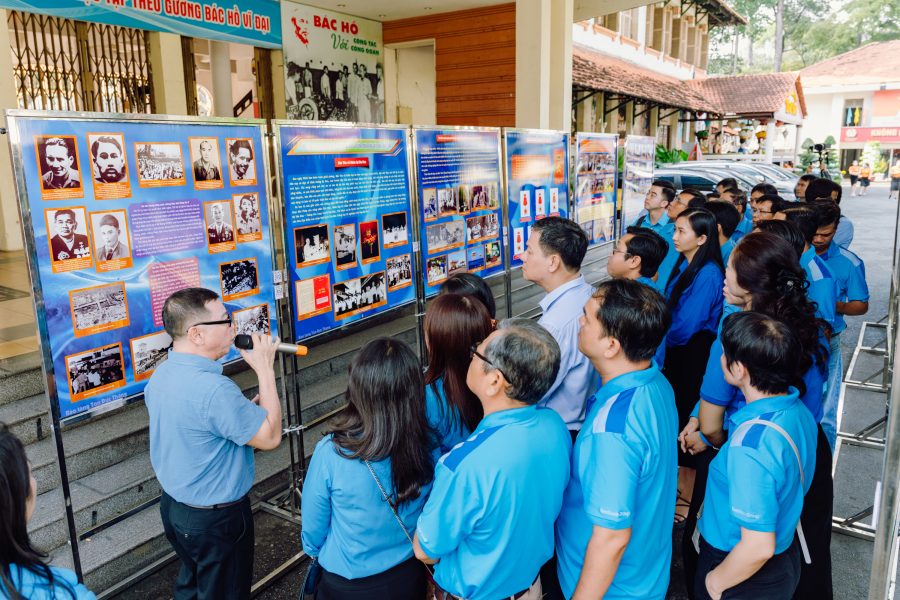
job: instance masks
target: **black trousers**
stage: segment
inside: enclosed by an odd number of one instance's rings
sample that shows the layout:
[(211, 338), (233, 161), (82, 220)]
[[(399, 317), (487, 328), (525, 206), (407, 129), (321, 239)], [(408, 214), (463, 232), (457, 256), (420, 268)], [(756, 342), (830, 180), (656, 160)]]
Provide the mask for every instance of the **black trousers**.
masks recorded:
[(555, 552), (553, 557), (546, 563), (542, 567), (539, 574), (541, 581), (543, 600), (565, 600), (558, 577), (557, 566), (557, 558)]
[(249, 498), (245, 497), (239, 504), (219, 509), (197, 509), (178, 502), (163, 492), (160, 502), (160, 511), (166, 536), (182, 563), (173, 592), (175, 600), (250, 599), (254, 554), (254, 526)]
[(682, 558), (685, 586), (690, 600), (696, 600), (694, 593), (694, 582), (696, 578), (699, 556), (693, 544), (693, 534), (697, 525), (699, 509), (704, 500), (710, 464), (719, 451), (710, 447), (696, 457), (696, 475), (691, 503), (685, 522), (682, 540)]
[(820, 424), (818, 428), (816, 455), (816, 466), (810, 488), (805, 497), (801, 517), (801, 524), (810, 554), (811, 564), (802, 563), (800, 581), (793, 598), (797, 600), (833, 600), (831, 551), (830, 550), (834, 493), (831, 471), (832, 457), (829, 443)]
[[(722, 600), (790, 600), (799, 579), (801, 558), (799, 546), (795, 537), (794, 542), (787, 550), (770, 558), (761, 569), (748, 579), (734, 587), (727, 589), (722, 595)], [(705, 585), (706, 575), (723, 561), (728, 553), (715, 548), (709, 544), (701, 537), (700, 542), (700, 553), (697, 573), (694, 583), (694, 596), (699, 600), (711, 600)]]
[[(700, 397), (700, 389), (708, 360), (711, 346), (716, 336), (714, 332), (704, 330), (692, 336), (688, 343), (682, 346), (670, 346), (666, 348), (664, 374), (673, 388), (679, 419), (678, 432), (682, 430), (689, 420), (690, 414)], [(678, 464), (683, 467), (696, 468), (697, 459), (692, 455), (682, 452), (679, 446), (678, 457)]]
[(356, 579), (348, 579), (323, 569), (316, 595), (316, 600), (424, 600), (426, 592), (427, 578), (424, 564), (414, 557), (381, 573)]

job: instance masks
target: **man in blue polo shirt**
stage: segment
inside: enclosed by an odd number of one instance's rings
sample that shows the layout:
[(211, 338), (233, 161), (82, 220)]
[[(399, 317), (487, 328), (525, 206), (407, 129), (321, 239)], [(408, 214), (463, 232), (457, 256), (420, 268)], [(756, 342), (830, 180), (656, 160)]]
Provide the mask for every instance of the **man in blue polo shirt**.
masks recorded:
[(613, 278), (632, 279), (649, 286), (659, 291), (657, 280), (659, 266), (665, 258), (668, 251), (668, 244), (666, 240), (649, 228), (629, 226), (626, 231), (625, 235), (618, 240), (607, 262), (607, 273)]
[(694, 586), (694, 595), (699, 600), (719, 600), (727, 590), (728, 597), (791, 600), (800, 578), (800, 553), (795, 535), (806, 493), (811, 485), (816, 462), (817, 428), (812, 415), (799, 401), (797, 389), (791, 385), (799, 380), (800, 344), (786, 325), (759, 313), (743, 312), (728, 316), (722, 327), (722, 370), (727, 382), (741, 390), (747, 404), (732, 415), (734, 428), (711, 465), (699, 529), (700, 556)]
[(752, 211), (747, 210), (747, 196), (745, 192), (736, 187), (732, 187), (724, 190), (720, 194), (720, 200), (726, 202), (731, 203), (738, 211), (741, 217), (731, 237), (735, 243), (736, 243), (753, 229), (752, 218)]
[(588, 240), (580, 226), (570, 220), (558, 217), (548, 217), (538, 221), (533, 225), (522, 260), (522, 273), (524, 278), (540, 286), (547, 294), (540, 302), (543, 313), (538, 322), (552, 334), (559, 346), (561, 359), (558, 376), (539, 404), (557, 411), (574, 437), (583, 422), (585, 403), (598, 385), (598, 375), (590, 362), (578, 349), (578, 318), (581, 309), (593, 290), (579, 270), (587, 250)]
[(539, 570), (554, 552), (554, 525), (569, 475), (570, 437), (562, 420), (554, 411), (535, 406), (556, 377), (560, 359), (559, 348), (552, 336), (533, 320), (520, 318), (503, 320), (496, 331), (472, 350), (472, 359), (467, 376), (467, 384), (483, 405), (484, 417), (471, 436), (441, 458), (436, 467), (432, 492), (420, 517), (414, 541), (415, 556), (427, 563), (438, 561), (435, 570), (436, 600), (496, 600), (502, 598), (538, 600), (542, 597)]
[(602, 283), (586, 305), (581, 319), (580, 346), (599, 371), (604, 384), (592, 399), (585, 424), (577, 438), (572, 458), (572, 472), (556, 527), (556, 545), (559, 580), (566, 598), (662, 600), (668, 587), (672, 549), (671, 534), (676, 495), (678, 417), (672, 388), (651, 359), (671, 323), (664, 297), (649, 287), (630, 280), (612, 280)]
[(734, 236), (737, 227), (741, 221), (740, 213), (732, 203), (719, 200), (707, 202), (704, 207), (714, 215), (717, 225), (719, 242), (723, 263), (727, 265), (729, 257), (737, 242)]
[(668, 247), (667, 255), (658, 270), (657, 284), (661, 290), (665, 288), (670, 272), (678, 257), (678, 253), (674, 248), (672, 241), (675, 227), (674, 223), (677, 213), (673, 215), (677, 198), (676, 191), (672, 183), (664, 180), (654, 180), (645, 196), (644, 209), (632, 225), (649, 229), (666, 240)]
[(145, 402), (149, 411), (150, 461), (162, 488), (160, 508), (165, 534), (182, 563), (174, 588), (175, 600), (191, 598), (249, 598), (252, 579), (254, 544), (253, 521), (248, 494), (254, 480), (254, 448), (272, 450), (281, 442), (282, 410), (276, 387), (273, 363), (278, 341), (254, 333), (253, 350), (240, 353), (259, 378), (259, 395), (251, 402), (234, 382), (223, 375), (219, 359), (229, 354), (234, 336), (233, 321), (216, 293), (202, 288), (187, 288), (170, 295), (161, 310), (165, 330), (173, 340), (173, 348), (166, 359), (153, 373), (145, 389)]
[(828, 392), (824, 404), (824, 414), (821, 424), (833, 452), (836, 442), (837, 428), (836, 421), (840, 390), (843, 373), (843, 364), (841, 350), (841, 333), (847, 328), (843, 315), (852, 316), (864, 315), (868, 310), (869, 291), (867, 287), (864, 262), (851, 251), (841, 246), (834, 240), (841, 220), (841, 211), (837, 204), (828, 200), (819, 200), (811, 203), (818, 216), (818, 228), (812, 242), (818, 257), (825, 260), (837, 284), (837, 298), (835, 326), (830, 339), (830, 350)]

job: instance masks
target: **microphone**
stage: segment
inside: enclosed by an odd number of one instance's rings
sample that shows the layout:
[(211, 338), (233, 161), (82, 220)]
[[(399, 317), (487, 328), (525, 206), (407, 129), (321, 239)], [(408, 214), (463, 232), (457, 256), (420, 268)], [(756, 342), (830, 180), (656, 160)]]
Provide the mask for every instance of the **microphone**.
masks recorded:
[[(306, 356), (308, 352), (308, 348), (306, 346), (291, 344), (282, 342), (277, 345), (277, 351), (298, 356)], [(253, 348), (253, 340), (251, 336), (246, 334), (237, 334), (234, 339), (234, 346), (239, 349), (250, 350)]]

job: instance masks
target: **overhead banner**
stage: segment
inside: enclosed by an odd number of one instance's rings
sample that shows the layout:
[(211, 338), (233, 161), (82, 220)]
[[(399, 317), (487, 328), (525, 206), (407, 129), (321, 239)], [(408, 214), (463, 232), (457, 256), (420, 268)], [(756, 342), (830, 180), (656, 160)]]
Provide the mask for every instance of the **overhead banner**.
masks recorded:
[(568, 163), (569, 149), (569, 137), (566, 133), (546, 130), (504, 129), (506, 157), (509, 228), (507, 242), (510, 246), (511, 267), (520, 266), (532, 225), (535, 221), (548, 216), (568, 217), (569, 207)]
[(656, 141), (654, 137), (628, 135), (625, 140), (623, 168), (621, 221), (620, 219), (619, 236), (623, 235), (627, 227), (633, 224), (644, 209), (644, 202), (653, 180)]
[(175, 33), (184, 36), (251, 45), (267, 48), (281, 48), (280, 6), (277, 0), (159, 0), (0, 0), (0, 8), (50, 15), (57, 17), (148, 30)]
[(455, 273), (469, 272), (485, 277), (504, 271), (502, 245), (500, 196), (501, 192), (500, 129), (416, 128), (414, 132), (418, 188), (421, 241), (426, 296), (437, 293), (442, 282)]
[(591, 245), (613, 240), (615, 236), (614, 220), (615, 216), (618, 161), (618, 136), (614, 134), (586, 133), (578, 132), (576, 136), (575, 166), (575, 219), (587, 235)]
[[(215, 122), (164, 120), (105, 114), (85, 118), (84, 114), (10, 111), (8, 121), (20, 202), (32, 270), (38, 274), (35, 291), (45, 368), (54, 378), (60, 417), (64, 420), (117, 405), (141, 393), (148, 377), (166, 359), (171, 340), (164, 330), (161, 313), (163, 303), (173, 292), (188, 287), (205, 287), (220, 294), (238, 333), (277, 332), (262, 122)], [(224, 362), (240, 358), (232, 348)]]
[(294, 311), (294, 337), (299, 341), (415, 301), (414, 265), (411, 229), (411, 197), (406, 128), (390, 127), (370, 128), (305, 126), (276, 121), (275, 130), (277, 136), (284, 196), (287, 260)]
[(291, 2), (281, 2), (287, 111), (288, 118), (304, 120), (339, 121), (361, 123), (384, 123), (384, 61), (381, 23), (341, 13)]

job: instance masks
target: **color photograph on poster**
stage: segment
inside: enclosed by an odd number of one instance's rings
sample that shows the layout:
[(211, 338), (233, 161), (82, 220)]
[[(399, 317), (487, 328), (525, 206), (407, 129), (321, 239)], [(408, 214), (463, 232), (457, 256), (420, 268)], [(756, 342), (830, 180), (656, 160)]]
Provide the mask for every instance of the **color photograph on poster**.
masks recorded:
[[(167, 356), (171, 341), (164, 331), (160, 310), (169, 295), (185, 287), (202, 286), (225, 296), (225, 306), (243, 328), (257, 327), (268, 314), (270, 331), (277, 332), (266, 185), (232, 187), (220, 167), (221, 184), (209, 190), (194, 186), (194, 161), (202, 160), (201, 141), (217, 142), (220, 151), (209, 160), (224, 161), (224, 139), (246, 139), (259, 148), (263, 140), (260, 122), (238, 123), (170, 120), (151, 116), (97, 115), (11, 111), (8, 119), (11, 142), (17, 150), (14, 165), (22, 212), (34, 215), (25, 231), (29, 260), (35, 261), (35, 298), (39, 302), (37, 314), (46, 372), (55, 379), (55, 398), (62, 421), (70, 421), (139, 398), (149, 377)], [(241, 359), (234, 349), (223, 359), (224, 363)], [(263, 162), (255, 164), (257, 178), (262, 181)]]
[[(401, 127), (356, 127), (316, 125), (276, 122), (275, 127), (285, 200), (284, 205), (288, 264), (295, 311), (294, 332), (296, 341), (301, 341), (415, 301), (414, 270), (409, 217), (412, 213), (408, 164), (407, 130)], [(458, 237), (465, 236), (460, 225)]]
[(360, 123), (385, 123), (384, 65), (381, 23), (342, 13), (292, 2), (284, 1), (281, 5), (287, 118), (301, 120), (340, 121)]
[(614, 134), (586, 133), (580, 132), (576, 134), (575, 151), (575, 190), (574, 194), (575, 210), (574, 220), (584, 229), (591, 245), (611, 241), (615, 236), (615, 218), (618, 160), (618, 136)]
[(626, 228), (637, 220), (644, 209), (644, 201), (653, 180), (655, 153), (655, 138), (647, 136), (638, 136), (630, 135), (625, 138), (622, 184), (622, 202), (619, 235), (623, 235)]
[(425, 270), (423, 274), (426, 296), (437, 294), (441, 283), (454, 273), (469, 272), (486, 277), (502, 272), (502, 261), (488, 265), (484, 259), (485, 243), (493, 239), (499, 247), (501, 215), (499, 193), (501, 186), (500, 129), (487, 128), (450, 128), (416, 127), (414, 133), (420, 204), (421, 251), (424, 258)]
[(521, 256), (525, 251), (531, 223), (551, 215), (569, 218), (568, 156), (569, 134), (548, 130), (504, 129), (506, 156), (508, 212), (510, 226), (508, 242), (510, 250), (510, 267), (521, 266)]

